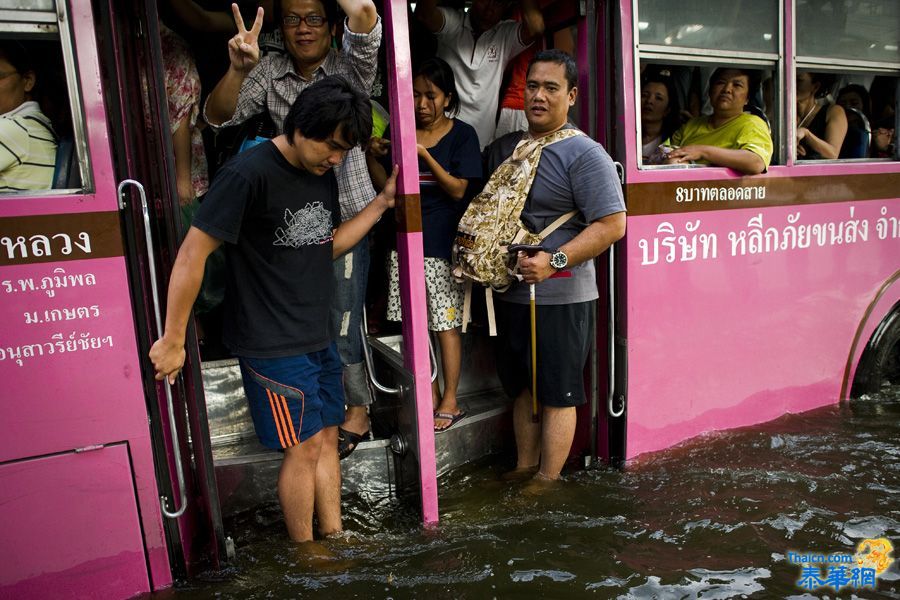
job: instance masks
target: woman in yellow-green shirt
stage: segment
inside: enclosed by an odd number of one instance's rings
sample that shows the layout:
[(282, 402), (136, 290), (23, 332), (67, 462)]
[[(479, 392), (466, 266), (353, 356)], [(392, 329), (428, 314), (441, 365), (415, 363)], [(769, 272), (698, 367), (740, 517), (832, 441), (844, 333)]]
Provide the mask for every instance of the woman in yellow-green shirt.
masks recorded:
[(667, 153), (666, 162), (670, 164), (683, 164), (696, 163), (728, 167), (746, 174), (756, 174), (764, 172), (768, 167), (773, 149), (773, 144), (768, 126), (761, 118), (743, 111), (758, 83), (758, 77), (755, 72), (742, 69), (720, 68), (715, 71), (710, 79), (709, 98), (713, 108), (713, 115), (693, 118), (676, 131), (664, 144), (673, 149)]

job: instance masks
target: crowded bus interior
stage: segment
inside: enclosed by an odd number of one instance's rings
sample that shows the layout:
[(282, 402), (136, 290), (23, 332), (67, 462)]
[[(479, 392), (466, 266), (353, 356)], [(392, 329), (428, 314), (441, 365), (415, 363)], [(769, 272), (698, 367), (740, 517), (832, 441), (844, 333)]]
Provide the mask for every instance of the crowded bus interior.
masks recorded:
[[(635, 91), (639, 156), (619, 159), (649, 169), (700, 167), (709, 160), (674, 161), (666, 156), (679, 145), (672, 140), (687, 123), (714, 115), (711, 88), (722, 68), (745, 74), (746, 112), (761, 122), (773, 141), (769, 166), (816, 161), (896, 161), (896, 48), (879, 44), (879, 18), (851, 11), (836, 19), (834, 3), (797, 2), (796, 73), (791, 78), (784, 68), (781, 2), (769, 1), (750, 9), (738, 2), (732, 12), (707, 13), (702, 2), (673, 5), (655, 0), (636, 3), (640, 12), (635, 25), (641, 43), (636, 62), (639, 89)], [(149, 85), (123, 92), (138, 100), (146, 113), (168, 113), (168, 134), (158, 136), (171, 146), (155, 148), (168, 165), (166, 179), (175, 183), (178, 211), (170, 207), (179, 232), (184, 232), (218, 168), (250, 141), (273, 136), (275, 125), (265, 110), (238, 126), (215, 129), (204, 124), (202, 106), (228, 64), (224, 44), (234, 27), (234, 19), (225, 5), (174, 0), (157, 3), (162, 89)], [(29, 105), (39, 108), (30, 122), (38, 124), (52, 153), (54, 169), (44, 169), (44, 184), (5, 184), (0, 194), (26, 194), (38, 189), (67, 190), (91, 186), (72, 54), (62, 56), (71, 47), (65, 27), (29, 26), (27, 19), (4, 26), (0, 58), (6, 86), (16, 85), (21, 105), (4, 107), (6, 113)], [(383, 219), (369, 237), (371, 259), (366, 290), (365, 317), (357, 334), (364, 340), (368, 384), (376, 399), (369, 409), (370, 426), (349, 464), (365, 463), (382, 477), (373, 479), (368, 470), (348, 468), (344, 486), (392, 484), (388, 449), (397, 430), (398, 406), (402, 397), (383, 362), (401, 364), (401, 329), (398, 317), (388, 318), (390, 249), (396, 236), (395, 217)], [(194, 313), (211, 442), (221, 488), (233, 469), (241, 481), (248, 466), (268, 465), (273, 474), (279, 459), (257, 445), (243, 395), (237, 362), (221, 342), (224, 255), (212, 255)], [(494, 373), (494, 354), (483, 297), (474, 294), (473, 319), (460, 339), (462, 360), (457, 395), (467, 417), (437, 439), (441, 473), (474, 458), (467, 453), (490, 454), (508, 446), (509, 431), (502, 435), (508, 405)], [(566, 2), (543, 2), (545, 29), (535, 45), (576, 54), (581, 12)], [(376, 147), (389, 132), (387, 65), (382, 44), (372, 94)], [(416, 16), (414, 2), (409, 7), (410, 46), (415, 49), (413, 64), (437, 53), (436, 39)], [(263, 2), (265, 14), (259, 45), (262, 54), (284, 52), (281, 30), (273, 20), (274, 5)], [(436, 403), (445, 380), (437, 334), (430, 343)], [(250, 507), (269, 486), (264, 482), (259, 489), (234, 491), (234, 510)], [(591, 101), (585, 89), (569, 113), (572, 123), (588, 129), (582, 104)], [(621, 139), (613, 120), (603, 115), (593, 131), (611, 141)], [(239, 2), (241, 15), (248, 24), (255, 16), (256, 2)], [(504, 74), (503, 93), (510, 89), (512, 77), (520, 76), (513, 61)], [(521, 19), (516, 3), (505, 3), (504, 18)], [(54, 7), (50, 1), (33, 3), (36, 16)], [(801, 138), (812, 130), (819, 135), (814, 146)], [(470, 3), (446, 2), (441, 5), (456, 8)], [(342, 27), (338, 25), (335, 44), (340, 44)], [(483, 184), (483, 178), (473, 178), (472, 187)], [(798, 143), (787, 143), (792, 131)]]
[[(263, 7), (258, 56), (287, 55), (284, 30), (311, 30), (324, 25), (286, 10), (298, 0), (240, 0), (234, 7), (223, 0), (92, 1), (93, 39), (76, 39), (65, 15), (79, 17), (82, 9), (64, 0), (0, 0), (0, 132), (0, 188), (0, 203), (38, 196), (41, 214), (53, 214), (52, 201), (91, 195), (111, 179), (116, 184), (133, 324), (159, 485), (170, 500), (179, 496), (172, 472), (177, 461), (198, 465), (185, 487), (202, 495), (217, 554), (227, 555), (221, 519), (276, 501), (276, 481), (283, 456), (258, 441), (237, 359), (223, 342), (226, 261), (224, 247), (210, 254), (188, 332), (186, 367), (171, 391), (176, 415), (166, 415), (164, 398), (147, 356), (165, 314), (165, 285), (180, 245), (213, 180), (228, 160), (282, 131), (265, 106), (245, 108), (237, 125), (214, 93), (230, 67), (228, 45), (239, 19), (249, 29)], [(434, 26), (428, 15), (441, 8), (471, 15), (491, 6), (497, 21), (511, 19), (518, 37), (487, 110), (487, 130), (477, 126), (458, 162), (469, 164), (454, 197), (464, 206), (490, 178), (492, 140), (528, 127), (521, 102), (529, 60), (541, 49), (562, 49), (578, 62), (578, 97), (569, 110), (569, 121), (603, 145), (617, 166), (621, 184), (689, 181), (688, 170), (702, 181), (715, 166), (719, 185), (754, 185), (774, 177), (802, 177), (821, 167), (829, 177), (897, 163), (900, 8), (895, 0), (736, 0), (711, 11), (709, 1), (634, 0), (630, 2), (551, 0), (422, 0), (407, 3), (404, 22), (384, 29), (371, 79), (373, 137), (363, 144), (364, 176), (376, 194), (383, 186), (412, 128), (396, 122), (396, 82), (410, 78), (411, 116), (452, 122), (456, 114), (448, 97), (470, 93), (460, 81), (449, 95)], [(343, 493), (419, 495), (421, 484), (415, 446), (417, 381), (410, 369), (404, 332), (411, 314), (426, 315), (400, 292), (407, 246), (399, 244), (408, 217), (390, 211), (365, 238), (362, 265), (338, 258), (347, 279), (365, 277), (362, 315), (337, 315), (338, 335), (354, 341), (358, 379), (344, 383), (372, 401), (351, 408), (341, 438)], [(491, 296), (476, 284), (465, 296), (465, 314), (448, 318), (449, 328), (427, 326), (437, 476), (490, 456), (506, 461), (515, 448), (510, 402), (497, 375), (498, 353)], [(644, 272), (631, 272), (637, 246), (626, 256), (625, 239), (596, 259), (596, 330), (583, 376), (588, 403), (578, 408), (578, 427), (567, 468), (604, 463), (620, 466), (634, 454), (626, 445), (628, 363), (641, 357), (624, 348), (628, 282), (635, 286)], [(358, 37), (330, 3), (325, 19), (338, 54)], [(95, 45), (102, 106), (86, 86), (85, 43)], [(89, 122), (103, 119), (111, 158), (100, 162)], [(646, 216), (654, 212), (637, 204), (643, 197), (624, 193), (626, 211)], [(746, 128), (725, 138), (718, 125), (739, 120)], [(396, 49), (390, 31), (408, 33), (408, 47)], [(167, 539), (186, 539), (178, 525), (165, 524)], [(397, 2), (374, 0), (381, 24), (389, 7)], [(180, 447), (186, 458), (171, 459), (165, 448)], [(421, 179), (420, 186), (444, 186), (440, 181)], [(454, 209), (451, 236), (463, 211)], [(453, 124), (439, 137), (428, 138), (434, 149)], [(143, 207), (132, 179), (140, 179)]]

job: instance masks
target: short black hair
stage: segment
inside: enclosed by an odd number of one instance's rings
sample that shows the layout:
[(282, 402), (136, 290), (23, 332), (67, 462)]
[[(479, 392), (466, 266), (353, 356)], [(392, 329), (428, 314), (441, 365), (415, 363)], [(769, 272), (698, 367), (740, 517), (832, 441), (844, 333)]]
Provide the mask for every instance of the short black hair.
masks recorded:
[(0, 57), (6, 60), (18, 73), (23, 74), (36, 71), (35, 64), (32, 53), (21, 43), (13, 40), (4, 40), (0, 42)]
[(710, 88), (715, 80), (718, 78), (723, 71), (730, 70), (736, 71), (740, 74), (748, 77), (748, 101), (752, 103), (758, 92), (762, 79), (762, 74), (759, 70), (743, 68), (736, 66), (723, 66), (715, 69), (708, 81)]
[(578, 82), (578, 76), (577, 67), (574, 59), (567, 53), (558, 49), (549, 49), (537, 52), (529, 62), (526, 74), (529, 74), (534, 64), (540, 62), (550, 62), (564, 66), (568, 89), (569, 90), (576, 87)]
[(449, 99), (448, 105), (446, 111), (451, 117), (458, 114), (460, 101), (455, 83), (455, 76), (449, 64), (439, 57), (432, 57), (424, 61), (414, 69), (413, 79), (422, 76), (442, 91)]
[(346, 78), (335, 75), (326, 77), (304, 89), (298, 96), (291, 107), (284, 121), (283, 129), (289, 143), (293, 144), (294, 135), (297, 130), (306, 138), (322, 141), (326, 139), (336, 131), (352, 146), (369, 142), (372, 130), (372, 111), (371, 104), (367, 96), (350, 85)]
[[(319, 0), (323, 7), (325, 12), (325, 17), (329, 27), (336, 25), (339, 17), (338, 7), (335, 0)], [(280, 29), (282, 25), (283, 11), (282, 0), (274, 0), (273, 10), (274, 8), (275, 26)]]

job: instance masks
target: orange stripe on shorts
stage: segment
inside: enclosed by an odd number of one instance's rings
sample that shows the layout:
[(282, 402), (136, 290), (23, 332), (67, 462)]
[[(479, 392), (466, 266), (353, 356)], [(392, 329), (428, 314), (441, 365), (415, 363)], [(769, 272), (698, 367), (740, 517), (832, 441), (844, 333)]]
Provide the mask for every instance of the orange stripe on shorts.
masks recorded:
[(273, 414), (273, 419), (274, 419), (279, 438), (282, 448), (286, 448), (288, 447), (285, 441), (285, 437), (283, 433), (280, 416), (275, 404), (273, 394), (270, 390), (266, 388), (266, 392), (268, 397)]
[(297, 437), (295, 428), (294, 428), (288, 405), (285, 396), (276, 396), (280, 399), (287, 422), (291, 437), (293, 441), (293, 445), (297, 445), (300, 443)]

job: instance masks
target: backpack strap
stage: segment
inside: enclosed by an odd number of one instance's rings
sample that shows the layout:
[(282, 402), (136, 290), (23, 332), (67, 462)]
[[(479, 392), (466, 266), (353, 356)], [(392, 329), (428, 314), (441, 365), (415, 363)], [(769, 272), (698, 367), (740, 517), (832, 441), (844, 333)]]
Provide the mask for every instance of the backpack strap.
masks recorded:
[(493, 299), (493, 288), (490, 286), (485, 286), (485, 300), (489, 330), (489, 336), (497, 336), (496, 314)]
[(579, 212), (576, 210), (572, 210), (560, 216), (538, 234), (538, 235), (542, 241), (553, 232), (574, 217)]
[(471, 320), (471, 306), (472, 284), (472, 280), (466, 278), (464, 286), (464, 300), (461, 332), (466, 334), (468, 324)]

